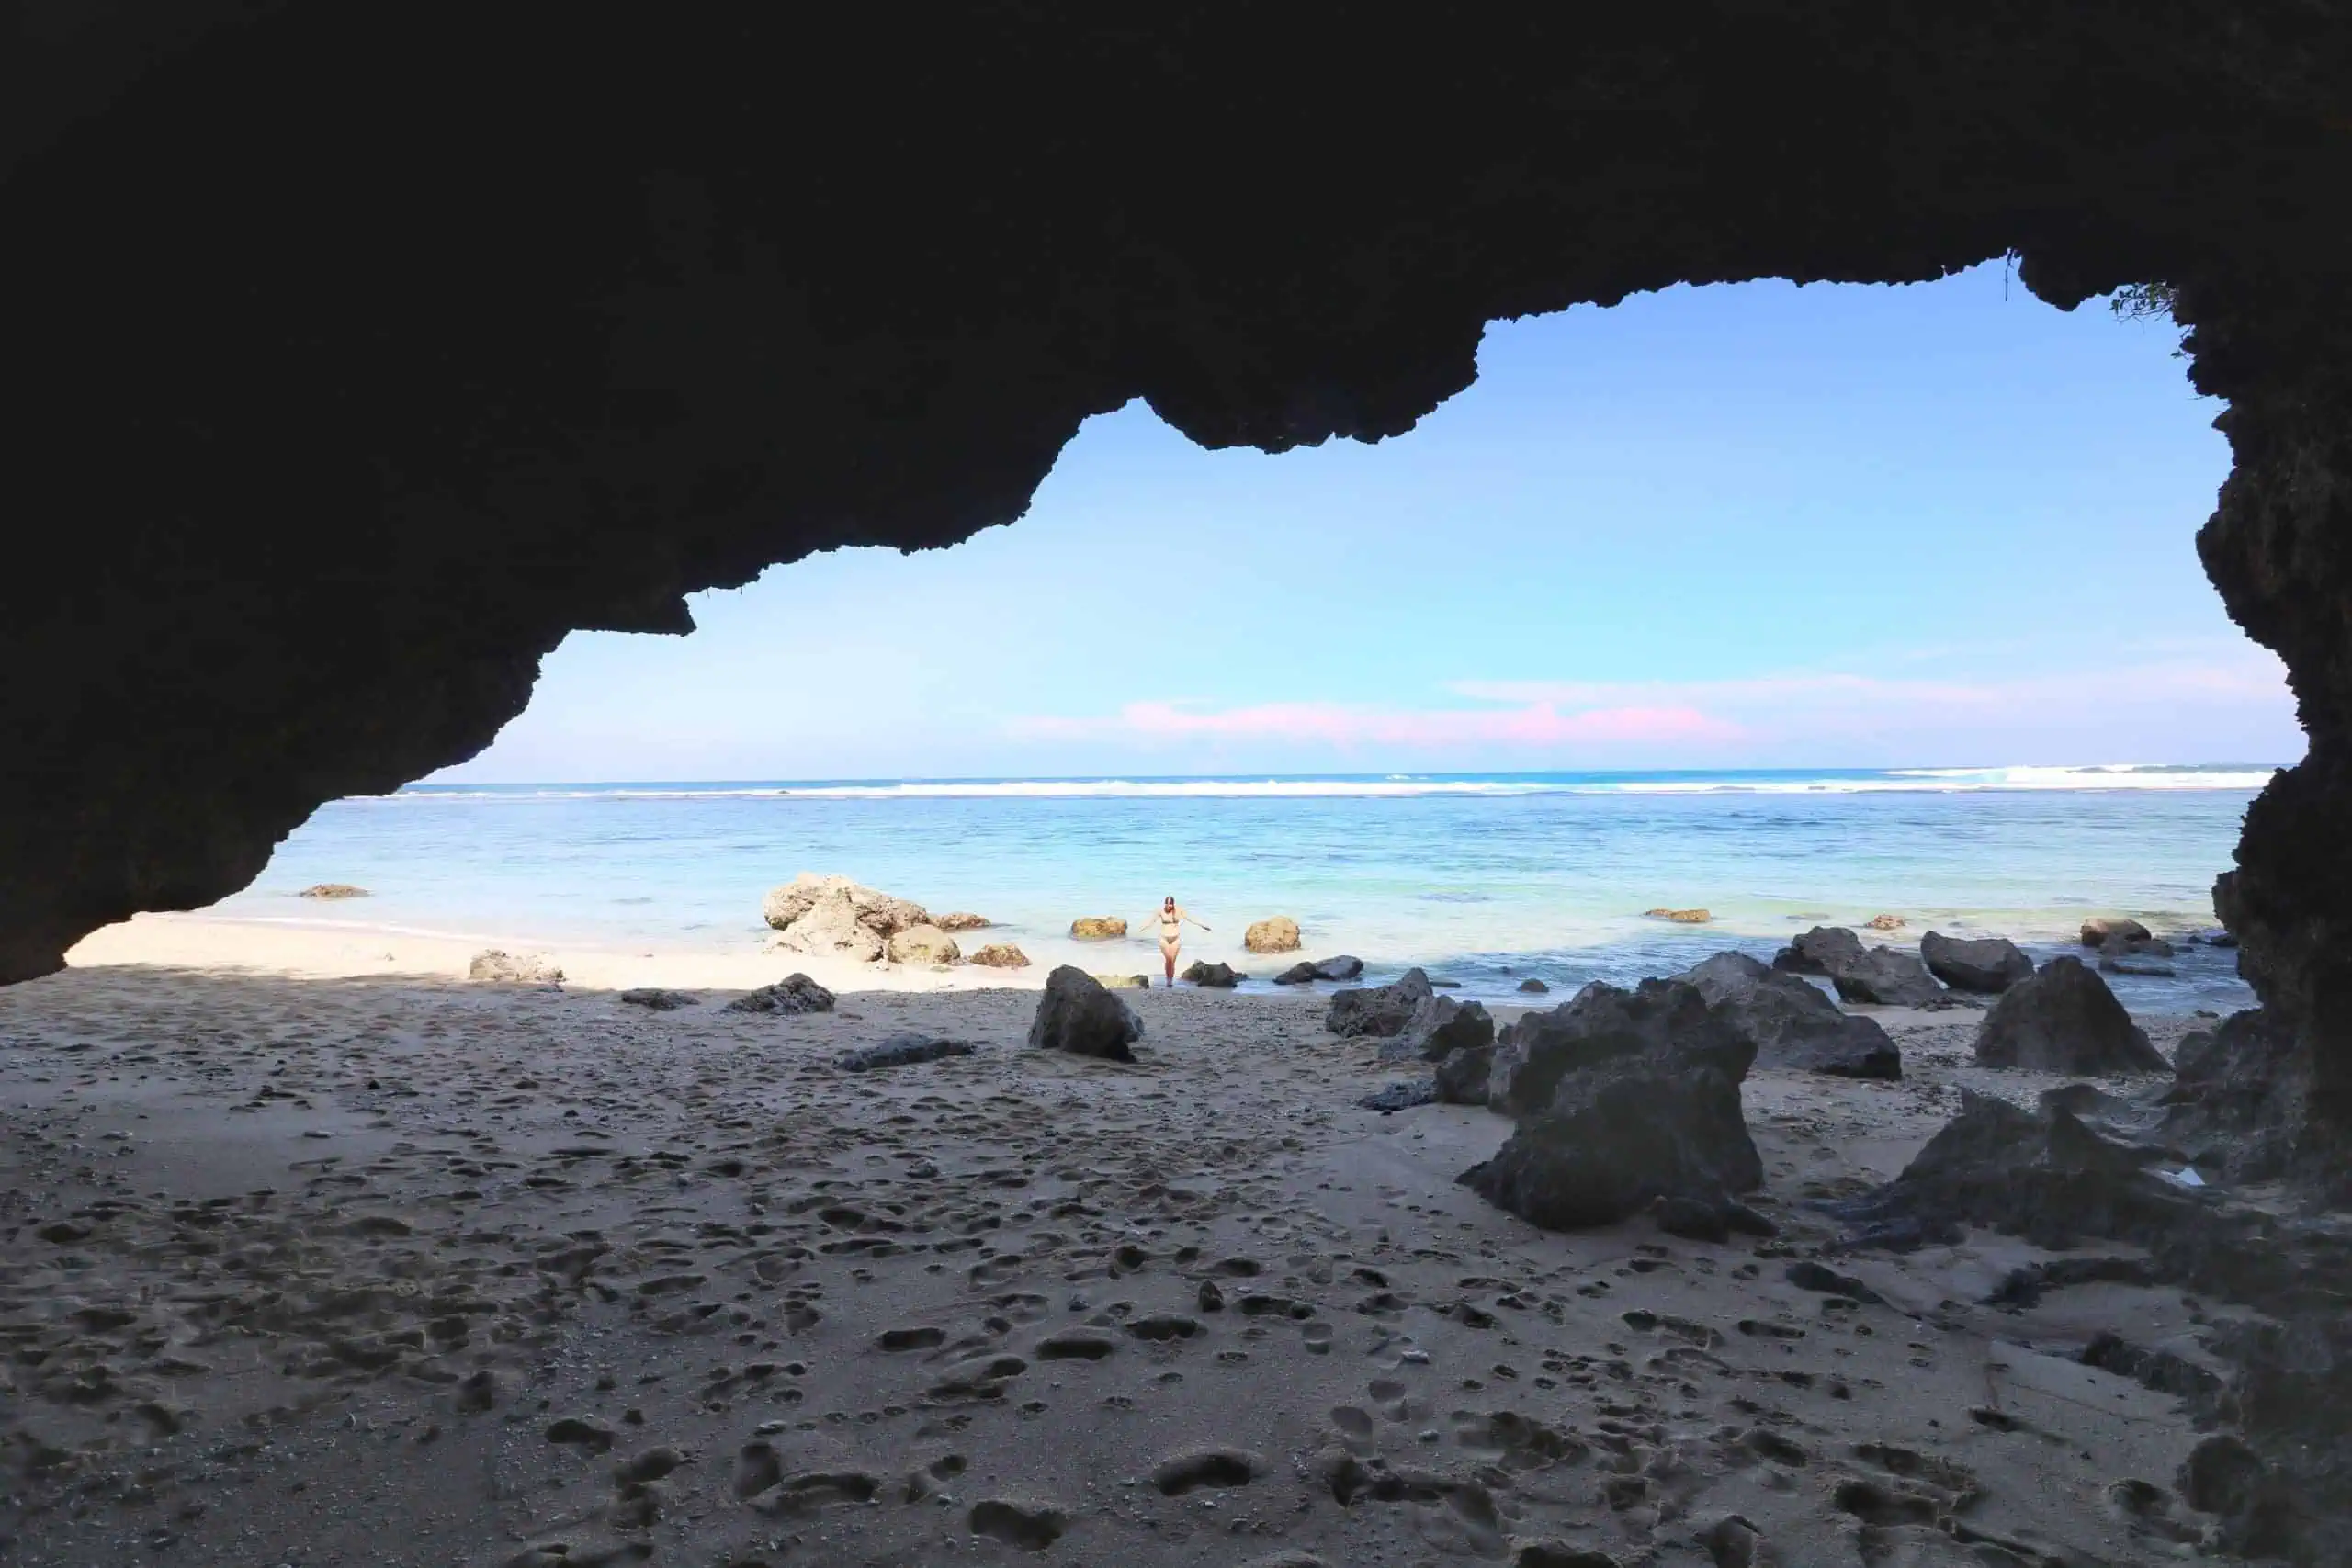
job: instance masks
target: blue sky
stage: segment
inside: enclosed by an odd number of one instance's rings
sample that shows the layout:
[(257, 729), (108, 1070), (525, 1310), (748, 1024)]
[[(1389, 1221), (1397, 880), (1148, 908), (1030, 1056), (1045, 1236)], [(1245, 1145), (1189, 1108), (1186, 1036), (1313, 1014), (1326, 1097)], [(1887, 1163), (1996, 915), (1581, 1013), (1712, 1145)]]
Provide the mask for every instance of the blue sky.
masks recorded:
[(1399, 439), (1268, 455), (1195, 449), (1139, 403), (1085, 426), (1019, 522), (942, 552), (843, 551), (772, 570), (750, 589), (697, 596), (690, 638), (575, 633), (548, 660), (533, 705), (479, 759), (439, 778), (503, 781), (2106, 762), (2290, 761), (2303, 750), (2278, 663), (2229, 623), (2192, 549), (2229, 459), (2162, 323), (2120, 323), (2097, 301), (2070, 315), (2041, 304), (1990, 265), (1937, 285), (1895, 288), (1767, 283), (1683, 288), (1488, 328), (1477, 383)]

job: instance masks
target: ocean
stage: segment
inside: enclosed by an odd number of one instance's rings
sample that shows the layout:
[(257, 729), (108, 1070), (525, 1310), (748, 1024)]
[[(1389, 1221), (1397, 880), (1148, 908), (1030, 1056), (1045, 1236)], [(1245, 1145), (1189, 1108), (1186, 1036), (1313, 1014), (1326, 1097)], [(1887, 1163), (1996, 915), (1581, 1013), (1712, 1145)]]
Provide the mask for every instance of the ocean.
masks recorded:
[[(1300, 921), (1307, 957), (1353, 953), (1376, 978), (1418, 963), (1476, 996), (1501, 1000), (1530, 975), (1564, 992), (1592, 977), (1622, 982), (1676, 971), (1724, 946), (1765, 954), (1797, 931), (1894, 913), (1908, 924), (1881, 941), (1910, 946), (1923, 931), (2007, 934), (2039, 954), (2068, 950), (2086, 915), (2131, 913), (2162, 933), (2211, 926), (2211, 882), (2229, 863), (2245, 805), (2269, 776), (2267, 766), (1946, 769), (425, 785), (327, 804), (285, 841), (257, 884), (213, 907), (215, 916), (255, 921), (361, 926), (618, 951), (758, 951), (763, 894), (803, 870), (838, 872), (932, 908), (981, 912), (1001, 928), (966, 941), (1014, 941), (1041, 964), (1074, 960), (1097, 972), (1158, 970), (1143, 921), (1169, 892), (1214, 931), (1186, 933), (1186, 956), (1226, 960), (1262, 979), (1285, 964), (1242, 952), (1244, 927), (1276, 913)], [(2172, 978), (2116, 977), (2126, 1003), (2151, 1011), (2228, 1010), (2252, 1004), (2228, 951), (2184, 948)], [(1124, 915), (1137, 935), (1109, 946), (1069, 942), (1068, 923), (1080, 915)], [(294, 897), (320, 881), (366, 886), (369, 899), (330, 904)], [(1707, 908), (1710, 923), (1683, 927), (1644, 917), (1651, 907)]]

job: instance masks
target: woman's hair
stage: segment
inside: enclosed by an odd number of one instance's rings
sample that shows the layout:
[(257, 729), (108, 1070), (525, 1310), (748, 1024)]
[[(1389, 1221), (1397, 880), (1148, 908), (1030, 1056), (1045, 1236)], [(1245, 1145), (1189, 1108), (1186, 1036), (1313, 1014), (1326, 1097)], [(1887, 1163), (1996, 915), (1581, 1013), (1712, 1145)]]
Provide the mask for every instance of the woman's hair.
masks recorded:
[(1167, 895), (1164, 898), (1164, 903), (1170, 904), (1175, 903), (1174, 895)]

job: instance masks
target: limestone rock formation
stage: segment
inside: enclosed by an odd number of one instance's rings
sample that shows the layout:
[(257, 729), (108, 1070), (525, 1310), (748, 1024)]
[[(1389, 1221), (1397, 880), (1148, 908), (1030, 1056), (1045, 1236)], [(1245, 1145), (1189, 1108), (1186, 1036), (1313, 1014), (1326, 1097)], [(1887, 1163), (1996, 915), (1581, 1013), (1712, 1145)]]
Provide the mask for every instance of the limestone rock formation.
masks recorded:
[(1248, 976), (1239, 974), (1222, 962), (1213, 963), (1195, 961), (1182, 971), (1180, 978), (1198, 986), (1215, 988), (1232, 988)]
[(951, 933), (989, 928), (993, 922), (979, 914), (964, 911), (956, 911), (936, 916), (933, 922), (941, 930)]
[(1117, 917), (1082, 917), (1072, 921), (1069, 931), (1071, 938), (1078, 941), (1097, 942), (1121, 939), (1126, 937), (1128, 929), (1126, 919)]
[(1403, 1030), (1418, 1004), (1435, 996), (1425, 972), (1414, 967), (1396, 981), (1382, 987), (1348, 989), (1332, 994), (1325, 1023), (1329, 1032), (1350, 1038), (1395, 1036)]
[(894, 931), (888, 940), (887, 955), (892, 963), (910, 965), (933, 965), (952, 964), (962, 961), (962, 953), (954, 939), (934, 924), (916, 923)]
[(982, 947), (969, 956), (968, 962), (977, 966), (997, 968), (1026, 968), (1031, 961), (1018, 945), (1003, 943), (991, 943)]
[(794, 973), (782, 980), (750, 992), (727, 1004), (723, 1011), (745, 1013), (788, 1015), (833, 1011), (836, 1000), (833, 993), (804, 973)]
[(1132, 1043), (1143, 1036), (1143, 1025), (1133, 1010), (1095, 979), (1072, 966), (1061, 965), (1050, 974), (1033, 1021), (1027, 1042), (1032, 1049), (1051, 1049), (1104, 1060), (1133, 1061)]
[(1815, 926), (1796, 938), (1774, 955), (1771, 966), (1782, 972), (1828, 976), (1834, 964), (1860, 957), (1863, 950), (1859, 938), (1849, 929)]
[(1700, 990), (1713, 1014), (1752, 1046), (1757, 1067), (1809, 1071), (1853, 1078), (1893, 1080), (1902, 1077), (1900, 1049), (1875, 1020), (1846, 1014), (1814, 985), (1735, 950), (1717, 953), (1676, 977)]
[(1920, 955), (1929, 974), (1953, 989), (1978, 994), (1998, 994), (2033, 973), (2034, 964), (2013, 942), (1998, 937), (1970, 939), (1953, 938), (1930, 931), (1921, 938)]
[[(1645, 980), (1633, 991), (1594, 985), (1559, 1010), (1521, 1019), (1523, 1057), (1509, 1088), (1489, 1084), (1490, 1104), (1498, 1092), (1517, 1110), (1517, 1127), (1501, 1150), (1458, 1179), (1496, 1204), (1549, 1229), (1611, 1224), (1669, 1196), (1716, 1206), (1762, 1185), (1763, 1168), (1740, 1111), (1740, 1089), (1754, 1050), (1713, 1014), (1698, 988), (1677, 981)], [(1498, 1046), (1490, 1067), (1503, 1060)]]
[(1829, 977), (1839, 997), (1846, 1001), (1900, 1007), (1935, 1007), (1946, 1003), (1947, 993), (1934, 979), (1917, 955), (1885, 947), (1876, 947), (1856, 955), (1837, 957), (1829, 970)]
[(2074, 957), (2063, 956), (2050, 960), (2034, 975), (2008, 989), (1994, 1006), (1980, 1027), (1973, 1055), (1978, 1066), (2094, 1076), (2166, 1072), (2170, 1066), (2097, 975)]
[(1644, 911), (1646, 918), (1658, 919), (1676, 923), (1690, 924), (1709, 923), (1713, 918), (1710, 910), (1703, 908), (1673, 908), (1659, 907)]
[(1902, 930), (1907, 923), (1904, 918), (1889, 913), (1881, 913), (1874, 916), (1865, 923), (1869, 929), (1883, 932)]
[(369, 897), (369, 889), (353, 885), (339, 883), (322, 883), (301, 889), (298, 896), (309, 898), (334, 900)]
[(1416, 1001), (1398, 1032), (1385, 1039), (1379, 1055), (1384, 1063), (1414, 1060), (1436, 1063), (1458, 1049), (1483, 1050), (1494, 1044), (1494, 1023), (1483, 1004), (1431, 995)]
[(477, 981), (544, 983), (560, 983), (564, 979), (563, 971), (544, 955), (534, 953), (511, 954), (502, 950), (492, 949), (477, 953), (469, 962), (468, 978)]
[(1116, 990), (1125, 989), (1146, 990), (1150, 988), (1150, 976), (1143, 974), (1094, 974), (1088, 976), (1105, 988)]
[(877, 962), (888, 956), (890, 941), (900, 932), (930, 925), (930, 916), (920, 905), (857, 884), (838, 874), (801, 873), (791, 883), (771, 890), (763, 901), (763, 914), (767, 924), (780, 933), (774, 945), (776, 950), (819, 956), (842, 956), (864, 962)]
[(1295, 919), (1285, 916), (1276, 916), (1252, 923), (1246, 930), (1243, 944), (1249, 952), (1260, 953), (1278, 953), (1296, 951), (1301, 944), (1300, 930)]

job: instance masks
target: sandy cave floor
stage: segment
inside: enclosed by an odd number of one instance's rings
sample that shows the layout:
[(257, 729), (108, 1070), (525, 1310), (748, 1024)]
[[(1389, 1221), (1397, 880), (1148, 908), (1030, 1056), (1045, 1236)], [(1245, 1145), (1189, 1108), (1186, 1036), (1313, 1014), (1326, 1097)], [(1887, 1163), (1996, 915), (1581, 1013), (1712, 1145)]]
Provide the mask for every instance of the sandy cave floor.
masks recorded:
[[(1453, 1184), (1509, 1131), (1487, 1111), (1433, 1105), (1383, 1117), (1352, 1101), (1403, 1073), (1320, 1029), (1320, 1001), (1174, 991), (1132, 997), (1149, 1031), (1132, 1067), (1026, 1052), (1033, 992), (854, 993), (831, 1016), (650, 1013), (600, 993), (402, 978), (300, 979), (124, 966), (79, 970), (0, 992), (0, 1555), (23, 1564), (821, 1564), (1690, 1563), (1741, 1562), (1737, 1515), (1793, 1565), (2165, 1562), (2194, 1553), (2167, 1484), (2197, 1434), (2174, 1400), (2075, 1359), (2100, 1330), (2199, 1359), (2191, 1332), (2212, 1311), (2173, 1292), (2106, 1284), (2052, 1292), (2030, 1310), (1978, 1304), (2035, 1249), (1984, 1233), (1960, 1246), (1831, 1259), (1884, 1304), (1799, 1289), (1783, 1276), (1836, 1234), (1805, 1202), (1890, 1177), (1956, 1108), (1962, 1083), (2030, 1099), (2051, 1080), (1963, 1067), (1976, 1013), (1883, 1014), (1906, 1050), (1906, 1083), (1757, 1076), (1746, 1092), (1781, 1237), (1719, 1247), (1665, 1237), (1645, 1220), (1574, 1235), (1542, 1234)], [(971, 1056), (849, 1076), (834, 1054), (909, 1029), (976, 1042)], [(2165, 1049), (2191, 1021), (2143, 1020)]]

